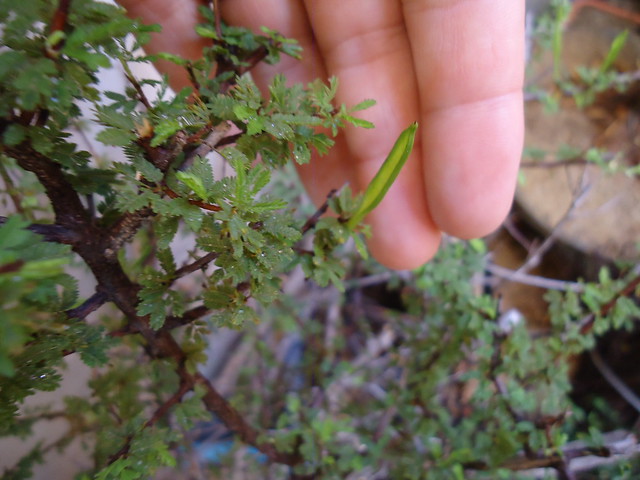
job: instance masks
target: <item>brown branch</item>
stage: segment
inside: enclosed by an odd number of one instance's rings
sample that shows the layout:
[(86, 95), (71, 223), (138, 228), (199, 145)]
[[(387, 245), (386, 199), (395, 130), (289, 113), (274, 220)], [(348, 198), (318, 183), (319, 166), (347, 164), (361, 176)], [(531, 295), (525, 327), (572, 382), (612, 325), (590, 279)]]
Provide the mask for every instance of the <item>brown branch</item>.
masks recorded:
[(329, 201), (338, 193), (337, 189), (332, 189), (327, 195), (326, 199), (323, 203), (311, 217), (304, 224), (301, 229), (301, 233), (304, 234), (315, 227), (322, 215), (324, 215), (328, 209), (329, 205)]
[(73, 319), (82, 320), (95, 311), (107, 302), (108, 297), (105, 293), (101, 291), (97, 291), (81, 305), (75, 308), (66, 311), (67, 317)]
[[(64, 35), (54, 38), (53, 34), (57, 32), (65, 32), (68, 27), (68, 18), (71, 2), (71, 0), (59, 0), (58, 5), (54, 13), (49, 30), (49, 37), (45, 43), (44, 54), (46, 57), (55, 60), (59, 56), (59, 52), (65, 44), (65, 37)], [(45, 117), (46, 118), (40, 117), (38, 123), (43, 125), (46, 120), (47, 113)]]
[(120, 249), (133, 238), (144, 222), (155, 214), (149, 207), (145, 207), (136, 211), (123, 214), (111, 227), (107, 233), (110, 244), (109, 250), (104, 252), (109, 256), (115, 256)]
[(205, 267), (219, 256), (219, 253), (215, 252), (210, 252), (193, 262), (178, 269), (174, 274), (173, 279), (175, 280)]
[[(193, 387), (193, 383), (188, 383), (184, 381), (181, 381), (179, 390), (176, 392), (168, 399), (155, 411), (150, 419), (145, 422), (143, 428), (147, 428), (153, 426), (158, 421), (167, 415), (167, 414), (172, 407), (181, 402), (184, 395), (190, 391)], [(187, 374), (188, 375), (181, 376), (182, 379), (184, 377), (191, 381), (191, 376)], [(184, 367), (180, 368), (184, 370)]]
[(220, 9), (219, 0), (213, 0), (213, 7), (214, 11), (215, 23), (216, 34), (217, 34), (219, 38), (222, 38), (221, 22), (221, 13)]
[(239, 66), (232, 64), (227, 58), (220, 56), (216, 58), (217, 66), (216, 77), (228, 72), (232, 72), (235, 74), (234, 78), (223, 83), (220, 88), (220, 92), (223, 93), (227, 92), (236, 82), (238, 77), (248, 72), (265, 59), (269, 53), (267, 48), (265, 46), (261, 46), (254, 51), (244, 60), (245, 65)]
[[(76, 232), (60, 225), (52, 224), (32, 224), (27, 227), (27, 229), (44, 237), (44, 241), (63, 244), (72, 245), (80, 241), (82, 237)], [(9, 218), (0, 215), (0, 226), (4, 224)]]
[(261, 62), (266, 58), (268, 54), (268, 49), (264, 46), (262, 46), (257, 49), (246, 59), (247, 65), (239, 67), (237, 70), (237, 75), (242, 75), (253, 69), (257, 65)]
[[(178, 391), (176, 392), (158, 407), (149, 419), (145, 422), (140, 431), (151, 427), (161, 419), (166, 416), (171, 408), (182, 401), (183, 396), (190, 391), (194, 386), (181, 381)], [(108, 460), (108, 464), (112, 464), (119, 459), (124, 457), (129, 453), (133, 439), (133, 435), (128, 435), (124, 444), (118, 451), (110, 456)]]
[(221, 144), (221, 142), (230, 128), (230, 124), (226, 122), (223, 122), (212, 129), (210, 133), (205, 138), (197, 148), (185, 155), (185, 159), (182, 165), (182, 168), (189, 165), (198, 156), (203, 158)]
[[(216, 212), (223, 210), (220, 206), (193, 199), (186, 198), (187, 202), (192, 205), (197, 206), (205, 210)], [(184, 198), (165, 185), (162, 190), (168, 196), (173, 199), (178, 198)]]
[(181, 316), (171, 316), (167, 317), (163, 326), (164, 329), (170, 330), (184, 326), (197, 320), (210, 313), (211, 309), (203, 305), (192, 308), (185, 313)]
[(245, 133), (239, 133), (227, 136), (220, 140), (217, 146), (218, 147), (220, 147), (228, 145), (235, 144), (237, 141)]
[(202, 374), (198, 373), (195, 376), (196, 382), (205, 387), (206, 392), (203, 398), (203, 401), (208, 410), (216, 414), (230, 430), (234, 431), (241, 439), (244, 442), (255, 447), (269, 458), (270, 461), (287, 465), (294, 465), (299, 464), (302, 460), (301, 454), (297, 451), (292, 453), (279, 451), (274, 444), (264, 440), (259, 439), (260, 433), (245, 421), (242, 415), (223, 397), (218, 393), (208, 380)]
[(194, 94), (196, 98), (200, 98), (200, 89), (201, 87), (199, 83), (196, 78), (192, 63), (188, 61), (185, 67), (186, 69), (191, 83), (194, 88), (195, 94)]
[(71, 230), (76, 230), (79, 225), (83, 225), (89, 223), (89, 216), (82, 204), (78, 195), (72, 186), (64, 176), (61, 166), (35, 150), (29, 142), (23, 142), (17, 146), (11, 147), (5, 147), (4, 153), (15, 159), (20, 167), (35, 174), (44, 188), (53, 208), (56, 219), (55, 223)]
[(147, 110), (153, 110), (153, 107), (143, 90), (142, 87), (132, 74), (126, 63), (122, 59), (121, 63), (126, 67), (125, 69), (125, 76), (134, 88), (138, 96), (138, 100), (144, 105)]
[(13, 181), (4, 165), (0, 162), (0, 177), (2, 178), (5, 185), (6, 191), (14, 205), (15, 211), (24, 216), (26, 216), (26, 212), (22, 206), (22, 199), (16, 194), (17, 190), (13, 182)]
[[(136, 309), (140, 287), (129, 279), (117, 262), (108, 260), (95, 246), (82, 244), (77, 250), (80, 255), (90, 267), (101, 287), (107, 292), (110, 299), (125, 315), (131, 332), (140, 333), (146, 343), (145, 351), (153, 358), (171, 358), (178, 366), (177, 372), (181, 382), (191, 388), (197, 384), (204, 386), (206, 390), (203, 402), (209, 411), (217, 415), (226, 426), (237, 434), (244, 441), (255, 447), (267, 456), (272, 461), (290, 465), (301, 462), (300, 453), (286, 453), (278, 451), (275, 446), (267, 441), (258, 441), (260, 433), (247, 423), (239, 412), (233, 408), (227, 400), (222, 397), (208, 380), (198, 373), (193, 375), (184, 368), (186, 355), (168, 330), (162, 329), (155, 331), (150, 327), (148, 316), (138, 317)], [(194, 310), (193, 315), (203, 313), (202, 309)]]
[[(57, 31), (64, 31), (67, 24), (67, 21), (70, 8), (71, 0), (60, 0), (57, 8), (54, 14), (53, 19), (51, 23), (50, 29), (50, 33), (53, 33)], [(60, 46), (56, 46), (58, 50), (62, 45), (58, 45)]]
[[(5, 149), (5, 153), (16, 159), (21, 167), (36, 174), (44, 187), (54, 209), (57, 224), (81, 235), (81, 240), (73, 244), (73, 249), (84, 261), (92, 272), (98, 284), (96, 295), (80, 309), (89, 311), (104, 300), (111, 302), (121, 311), (127, 320), (127, 331), (140, 334), (145, 342), (145, 351), (152, 359), (168, 358), (175, 362), (181, 384), (191, 389), (197, 384), (203, 386), (206, 390), (203, 401), (208, 410), (216, 415), (244, 441), (256, 447), (272, 461), (292, 465), (302, 460), (299, 452), (290, 453), (280, 452), (271, 442), (260, 439), (260, 435), (225, 398), (220, 395), (209, 381), (199, 373), (191, 374), (184, 367), (187, 356), (168, 329), (152, 330), (148, 316), (139, 316), (137, 312), (138, 296), (141, 287), (129, 278), (115, 256), (109, 253), (113, 246), (113, 237), (108, 235), (109, 231), (95, 225), (83, 207), (77, 194), (70, 183), (64, 177), (61, 166), (34, 150), (26, 141), (18, 146)], [(210, 254), (186, 268), (190, 269), (212, 259)], [(196, 308), (189, 314), (195, 318), (205, 312), (202, 308)], [(115, 459), (127, 453), (124, 446), (122, 452), (117, 452)], [(115, 230), (121, 232), (128, 229), (124, 227)]]
[(72, 245), (81, 240), (81, 236), (76, 231), (70, 230), (62, 226), (54, 224), (32, 224), (27, 227), (27, 229), (44, 237), (47, 242), (53, 242), (63, 244)]
[(17, 260), (1, 265), (0, 266), (0, 274), (14, 273), (17, 272), (24, 266), (25, 262), (22, 260)]

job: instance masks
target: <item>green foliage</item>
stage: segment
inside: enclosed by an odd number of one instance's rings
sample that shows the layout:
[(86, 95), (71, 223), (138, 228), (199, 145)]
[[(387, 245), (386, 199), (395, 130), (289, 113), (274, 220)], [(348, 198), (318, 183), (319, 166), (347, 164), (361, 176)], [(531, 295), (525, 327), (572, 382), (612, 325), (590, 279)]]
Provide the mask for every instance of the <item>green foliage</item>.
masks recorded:
[[(328, 194), (326, 205), (316, 212), (305, 207), (292, 180), (292, 165), (321, 160), (344, 125), (371, 128), (372, 124), (354, 115), (375, 103), (368, 99), (351, 108), (335, 104), (338, 80), (288, 86), (284, 77), (276, 76), (263, 95), (249, 73), (258, 62), (275, 63), (281, 55), (300, 57), (298, 44), (267, 28), (259, 34), (220, 23), (211, 10), (201, 10), (206, 21), (195, 32), (211, 41), (198, 61), (167, 54), (145, 57), (134, 53), (156, 29), (128, 19), (120, 8), (92, 0), (60, 2), (0, 0), (2, 48), (0, 55), (0, 200), (9, 214), (0, 220), (0, 436), (30, 437), (34, 425), (44, 418), (64, 418), (70, 429), (59, 441), (45, 440), (5, 472), (4, 478), (28, 478), (35, 463), (78, 436), (87, 438), (93, 467), (80, 478), (115, 479), (152, 478), (160, 467), (179, 469), (195, 428), (220, 422), (246, 444), (256, 478), (281, 463), (280, 479), (294, 473), (336, 480), (364, 472), (382, 472), (390, 478), (478, 478), (510, 478), (512, 464), (523, 458), (560, 456), (569, 435), (563, 420), (573, 411), (568, 396), (568, 357), (593, 346), (596, 337), (612, 329), (628, 328), (640, 312), (627, 291), (637, 272), (616, 278), (603, 272), (598, 282), (584, 284), (581, 293), (549, 294), (551, 329), (545, 336), (533, 336), (522, 323), (504, 323), (497, 299), (476, 291), (469, 280), (484, 268), (486, 249), (482, 241), (450, 241), (434, 262), (407, 275), (389, 275), (389, 287), (401, 292), (401, 311), (386, 311), (381, 326), (347, 306), (352, 297), (364, 295), (357, 273), (381, 268), (355, 260), (350, 243), (365, 259), (367, 228), (357, 224), (383, 198), (409, 153), (416, 127), (405, 130), (372, 186), (361, 198), (345, 186)], [(201, 372), (212, 336), (221, 328), (241, 329), (259, 362), (247, 364), (235, 386), (232, 401), (220, 394)], [(25, 399), (36, 392), (58, 389), (66, 358), (73, 354), (93, 370), (87, 397), (66, 397), (63, 410), (27, 409)], [(70, 142), (70, 129), (80, 122), (80, 102), (91, 103), (94, 123), (102, 128), (94, 139), (122, 151), (118, 159), (99, 159)], [(128, 65), (157, 59), (170, 60), (188, 72), (192, 85), (170, 96), (167, 81), (138, 80)], [(123, 92), (101, 91), (98, 85), (99, 69), (112, 64), (122, 66), (131, 85)], [(335, 303), (305, 305), (306, 298), (284, 295), (286, 281), (302, 273), (306, 287), (333, 299)], [(95, 291), (81, 297), (73, 275), (79, 266), (95, 279)], [(294, 360), (284, 359), (276, 347), (293, 336), (305, 346)], [(337, 308), (339, 320), (315, 321), (320, 312)], [(618, 40), (600, 73), (606, 74), (623, 41)], [(347, 332), (356, 332), (361, 344), (354, 346)], [(271, 326), (268, 336), (254, 322)]]

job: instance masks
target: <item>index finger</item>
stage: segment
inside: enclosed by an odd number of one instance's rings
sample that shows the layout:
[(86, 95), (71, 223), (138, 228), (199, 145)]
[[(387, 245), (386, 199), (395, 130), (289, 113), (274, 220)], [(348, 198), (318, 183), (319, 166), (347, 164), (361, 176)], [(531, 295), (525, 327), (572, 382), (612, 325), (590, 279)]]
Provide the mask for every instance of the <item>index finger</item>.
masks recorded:
[(467, 238), (485, 235), (497, 227), (507, 213), (512, 201), (522, 147), (524, 130), (522, 88), (524, 73), (524, 0), (403, 0), (403, 9), (411, 44), (420, 97), (423, 155), (426, 192), (431, 215), (440, 228), (454, 235)]

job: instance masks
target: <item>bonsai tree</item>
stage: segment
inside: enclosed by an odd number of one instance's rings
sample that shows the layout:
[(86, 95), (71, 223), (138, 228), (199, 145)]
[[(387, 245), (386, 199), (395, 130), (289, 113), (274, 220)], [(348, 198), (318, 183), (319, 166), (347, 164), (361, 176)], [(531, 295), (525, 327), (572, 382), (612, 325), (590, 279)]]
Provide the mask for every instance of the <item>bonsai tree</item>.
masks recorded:
[[(242, 449), (259, 479), (266, 473), (284, 478), (341, 478), (362, 474), (377, 478), (462, 478), (471, 470), (479, 478), (512, 478), (513, 471), (546, 465), (569, 478), (568, 462), (576, 450), (563, 449), (571, 427), (567, 358), (594, 344), (595, 333), (630, 324), (639, 309), (629, 298), (640, 283), (636, 271), (615, 280), (603, 274), (598, 285), (585, 285), (551, 297), (552, 328), (545, 335), (533, 338), (522, 323), (505, 323), (496, 298), (478, 293), (469, 280), (486, 262), (484, 243), (451, 241), (434, 262), (410, 274), (381, 273), (374, 263), (356, 259), (352, 246), (365, 258), (363, 218), (383, 197), (408, 156), (417, 126), (408, 126), (365, 193), (354, 197), (347, 186), (331, 192), (318, 210), (300, 207), (296, 191), (291, 189), (289, 164), (309, 162), (312, 151), (324, 154), (343, 125), (372, 126), (354, 113), (373, 104), (370, 99), (350, 108), (333, 103), (338, 80), (288, 86), (281, 75), (273, 79), (267, 95), (262, 95), (249, 74), (255, 65), (301, 54), (296, 43), (265, 27), (260, 34), (224, 24), (213, 9), (201, 8), (205, 22), (195, 31), (212, 42), (196, 62), (165, 53), (147, 57), (138, 50), (156, 29), (127, 18), (121, 8), (92, 0), (2, 2), (2, 49), (0, 53), (0, 173), (3, 183), (0, 228), (0, 434), (28, 437), (35, 422), (55, 415), (67, 419), (70, 430), (58, 440), (40, 444), (4, 472), (5, 478), (29, 478), (32, 465), (76, 436), (90, 437), (94, 468), (82, 478), (147, 478), (161, 467), (182, 467), (194, 426), (212, 423), (233, 434), (233, 448)], [(350, 328), (367, 339), (358, 347), (348, 346), (328, 321), (302, 321), (302, 307), (283, 293), (283, 281), (300, 270), (320, 290), (333, 292), (339, 306), (366, 286), (355, 273), (358, 269), (381, 274), (390, 287), (402, 287), (401, 308), (387, 309), (383, 320), (352, 316)], [(263, 365), (285, 373), (265, 377), (250, 369), (239, 376), (233, 396), (223, 395), (201, 370), (212, 335), (222, 326), (255, 333), (257, 322), (269, 322), (274, 337), (247, 334)], [(63, 360), (73, 354), (95, 370), (89, 398), (67, 398), (64, 411), (21, 411), (26, 396), (59, 388)], [(103, 126), (95, 140), (121, 149), (122, 158), (100, 159), (71, 142), (69, 132), (81, 123), (81, 104), (91, 104), (91, 121)], [(187, 71), (191, 86), (169, 96), (167, 82), (137, 78), (129, 66), (158, 59), (172, 62)], [(278, 339), (294, 329), (305, 344), (304, 355), (293, 363), (277, 358)], [(107, 91), (99, 83), (101, 68), (120, 64), (129, 83), (124, 92)], [(95, 292), (84, 299), (67, 266), (80, 264), (95, 278)], [(175, 238), (191, 238), (187, 262), (176, 262)], [(227, 165), (227, 175), (214, 175), (214, 165)], [(230, 467), (222, 461), (209, 467), (221, 472)], [(327, 306), (316, 301), (315, 312)]]

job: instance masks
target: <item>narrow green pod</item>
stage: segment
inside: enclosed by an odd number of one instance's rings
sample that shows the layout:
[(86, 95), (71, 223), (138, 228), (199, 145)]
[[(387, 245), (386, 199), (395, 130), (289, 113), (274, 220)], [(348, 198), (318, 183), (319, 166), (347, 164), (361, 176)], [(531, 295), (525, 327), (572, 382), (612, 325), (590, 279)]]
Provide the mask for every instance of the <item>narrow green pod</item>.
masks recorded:
[(363, 218), (375, 208), (380, 203), (395, 180), (408, 158), (413, 148), (416, 132), (419, 125), (415, 122), (401, 133), (389, 154), (365, 191), (361, 205), (347, 223), (348, 228), (353, 229), (361, 222)]

